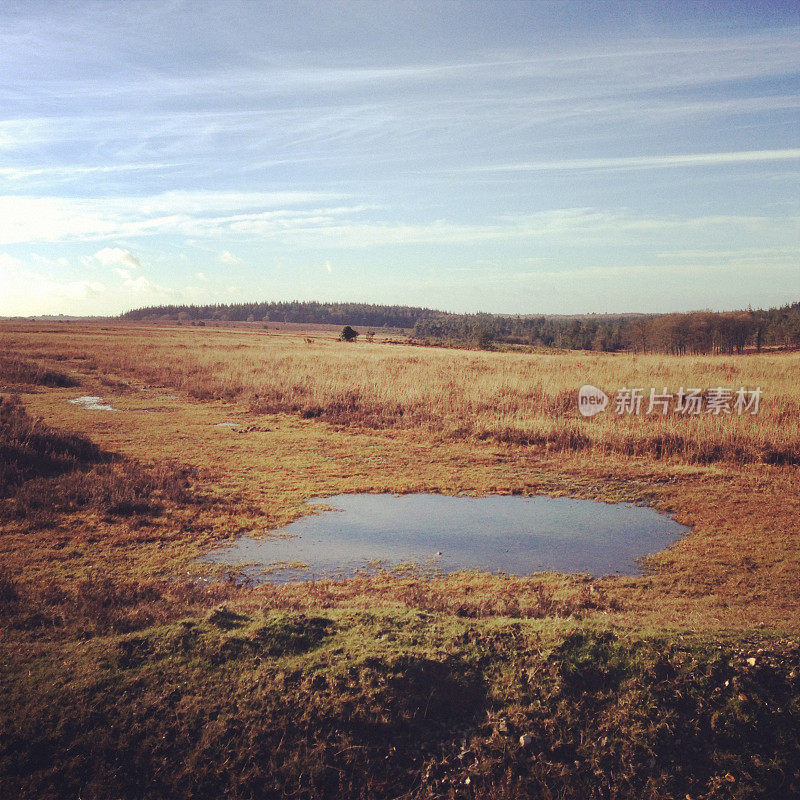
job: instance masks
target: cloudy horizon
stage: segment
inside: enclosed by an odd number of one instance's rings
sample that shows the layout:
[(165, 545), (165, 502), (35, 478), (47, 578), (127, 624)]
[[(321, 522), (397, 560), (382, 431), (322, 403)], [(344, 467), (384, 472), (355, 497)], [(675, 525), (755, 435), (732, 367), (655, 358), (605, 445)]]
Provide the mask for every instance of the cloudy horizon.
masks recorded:
[(521, 314), (658, 312), (774, 306), (800, 300), (800, 14), (795, 4), (348, 2), (338, 3), (154, 2), (136, 3), (11, 2), (0, 11), (0, 315), (105, 315), (153, 304), (297, 300), (354, 301)]

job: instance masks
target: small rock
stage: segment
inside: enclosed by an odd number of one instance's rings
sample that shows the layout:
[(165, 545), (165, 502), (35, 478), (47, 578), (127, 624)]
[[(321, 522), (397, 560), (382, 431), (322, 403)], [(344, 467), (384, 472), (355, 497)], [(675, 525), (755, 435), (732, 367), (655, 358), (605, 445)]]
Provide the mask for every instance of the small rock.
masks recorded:
[(527, 733), (520, 736), (519, 742), (521, 747), (526, 748), (530, 746), (533, 742), (533, 736)]

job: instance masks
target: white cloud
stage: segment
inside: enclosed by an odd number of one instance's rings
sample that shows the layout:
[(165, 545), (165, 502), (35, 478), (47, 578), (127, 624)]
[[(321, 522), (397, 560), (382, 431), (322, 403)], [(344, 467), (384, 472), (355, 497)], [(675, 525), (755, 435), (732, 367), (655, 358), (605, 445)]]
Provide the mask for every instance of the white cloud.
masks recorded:
[(122, 280), (122, 286), (126, 289), (136, 294), (146, 294), (172, 297), (177, 295), (178, 293), (171, 289), (159, 285), (151, 281), (146, 277), (141, 275), (134, 277), (130, 271), (123, 268), (116, 267), (112, 269)]
[(43, 314), (112, 315), (136, 306), (178, 302), (182, 296), (180, 292), (158, 284), (141, 275), (136, 276), (128, 269), (116, 266), (111, 268), (108, 281), (85, 280), (77, 272), (62, 268), (56, 274), (52, 274), (52, 261), (48, 264), (32, 258), (30, 263), (6, 253), (0, 253), (0, 315), (18, 315), (23, 316)]
[(49, 197), (0, 196), (0, 244), (28, 242), (57, 241), (68, 239), (88, 239), (113, 236), (118, 228), (103, 209), (102, 204), (96, 201)]
[(116, 247), (111, 248), (104, 248), (93, 254), (92, 258), (104, 266), (109, 266), (120, 265), (124, 267), (136, 269), (141, 266), (140, 261), (128, 250)]
[(227, 265), (235, 265), (243, 263), (243, 259), (236, 256), (229, 251), (226, 250), (221, 253), (219, 259), (220, 262)]
[(196, 274), (196, 278), (201, 281), (204, 282), (208, 280), (207, 275), (203, 272), (197, 272)]
[(101, 282), (76, 279), (58, 279), (43, 274), (31, 268), (22, 261), (2, 252), (0, 256), (0, 314), (11, 315), (24, 315), (50, 313), (54, 314), (61, 313), (71, 314), (90, 313), (89, 308), (96, 308), (98, 303), (106, 293), (108, 287)]
[(330, 261), (326, 261), (325, 263), (325, 267), (328, 273), (332, 273), (333, 272), (332, 267)]
[[(412, 223), (377, 217), (372, 206), (334, 206), (318, 208), (282, 208), (270, 210), (223, 209), (225, 197), (217, 197), (219, 213), (176, 213), (163, 216), (143, 216), (141, 202), (129, 197), (94, 201), (73, 199), (0, 197), (0, 244), (41, 241), (87, 241), (161, 235), (184, 236), (198, 241), (236, 236), (283, 246), (321, 248), (355, 248), (411, 244), (464, 244), (493, 241), (549, 240), (564, 246), (583, 246), (592, 243), (652, 245), (648, 237), (656, 233), (693, 233), (699, 241), (683, 243), (687, 249), (701, 246), (700, 237), (704, 234), (716, 236), (716, 248), (723, 236), (750, 236), (749, 247), (786, 246), (800, 233), (800, 220), (797, 216), (729, 215), (638, 215), (625, 209), (599, 210), (589, 207), (559, 208), (527, 214), (497, 216), (479, 224), (446, 220)], [(97, 251), (87, 263), (136, 269), (140, 263), (132, 251), (110, 246)], [(241, 263), (231, 251), (223, 251), (218, 260), (230, 266)], [(745, 246), (744, 241), (736, 241), (735, 247)], [(664, 242), (658, 248), (672, 248)]]

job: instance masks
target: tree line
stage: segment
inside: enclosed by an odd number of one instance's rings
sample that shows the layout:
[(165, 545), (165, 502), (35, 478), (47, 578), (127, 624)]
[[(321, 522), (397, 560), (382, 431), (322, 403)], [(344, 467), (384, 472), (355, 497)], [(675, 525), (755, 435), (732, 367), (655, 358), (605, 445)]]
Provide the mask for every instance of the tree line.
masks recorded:
[(305, 301), (263, 302), (229, 304), (156, 306), (137, 309), (122, 314), (120, 318), (136, 321), (155, 321), (159, 320), (188, 321), (307, 323), (341, 325), (345, 324), (383, 328), (411, 329), (423, 316), (441, 313), (430, 309), (393, 305), (374, 305), (359, 303), (349, 303)]
[(513, 316), (483, 313), (457, 314), (408, 306), (293, 301), (231, 304), (159, 306), (137, 309), (121, 315), (123, 319), (140, 321), (171, 320), (183, 322), (220, 321), (311, 323), (411, 330), (413, 338), (432, 344), (467, 344), (488, 348), (501, 344), (606, 351), (661, 352), (675, 354), (740, 353), (749, 348), (760, 350), (765, 347), (800, 348), (800, 302), (773, 309), (724, 312), (704, 311), (654, 315)]
[(588, 315), (580, 317), (517, 317), (483, 314), (461, 315), (432, 315), (419, 320), (414, 327), (414, 337), (433, 342), (472, 342), (482, 348), (504, 343), (533, 346), (605, 351), (661, 352), (675, 354), (740, 353), (749, 348), (760, 350), (765, 347), (800, 348), (800, 302), (779, 308), (728, 312), (705, 311), (654, 315)]

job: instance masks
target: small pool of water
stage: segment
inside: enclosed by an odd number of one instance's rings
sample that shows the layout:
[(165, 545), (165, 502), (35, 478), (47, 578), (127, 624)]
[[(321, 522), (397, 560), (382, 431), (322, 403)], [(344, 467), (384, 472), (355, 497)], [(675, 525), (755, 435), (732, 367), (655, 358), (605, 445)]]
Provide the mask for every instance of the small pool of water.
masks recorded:
[(211, 551), (205, 560), (246, 565), (250, 576), (279, 583), (325, 577), (348, 577), (362, 571), (413, 565), (447, 573), (466, 569), (522, 575), (545, 571), (640, 575), (639, 560), (672, 544), (689, 529), (649, 507), (564, 498), (508, 496), (460, 497), (432, 494), (346, 494), (308, 501), (329, 507), (298, 520), (275, 532), (281, 535), (258, 540), (244, 536), (233, 545)]
[(96, 396), (83, 396), (71, 399), (68, 402), (82, 407), (88, 410), (101, 411), (117, 411), (109, 404), (103, 403), (103, 398)]

